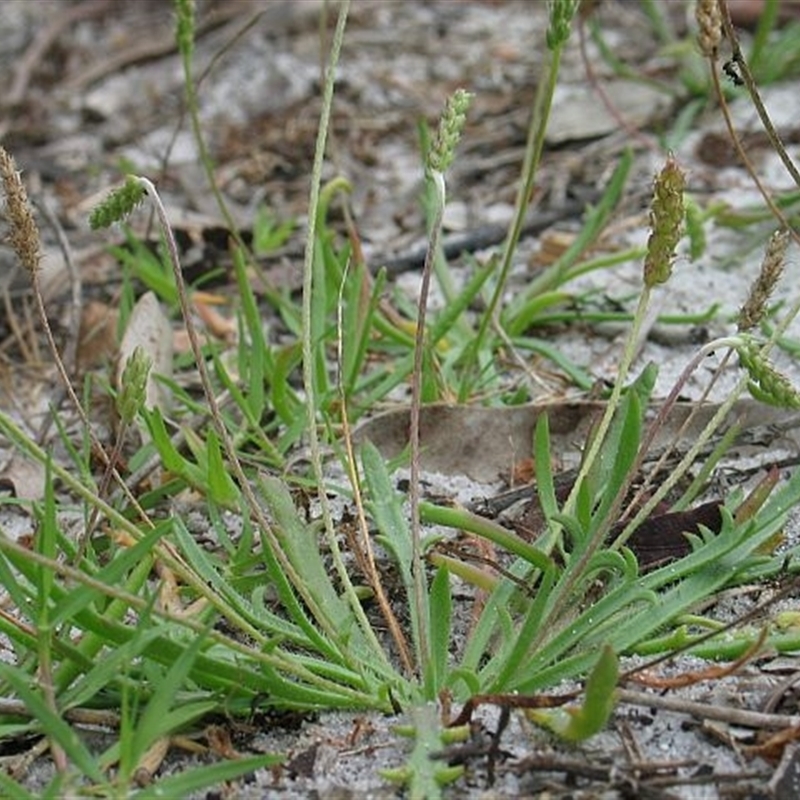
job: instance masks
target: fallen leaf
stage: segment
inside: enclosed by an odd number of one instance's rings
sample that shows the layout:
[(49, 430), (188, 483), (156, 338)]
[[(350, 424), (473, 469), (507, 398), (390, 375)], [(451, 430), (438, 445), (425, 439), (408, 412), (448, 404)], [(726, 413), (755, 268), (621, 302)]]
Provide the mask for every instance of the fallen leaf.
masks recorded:
[[(515, 463), (532, 455), (533, 433), (539, 414), (549, 414), (552, 453), (558, 456), (565, 470), (578, 466), (582, 449), (593, 422), (604, 409), (604, 402), (588, 400), (566, 401), (562, 400), (509, 407), (482, 407), (436, 404), (426, 405), (420, 411), (421, 464), (424, 471), (463, 476), (490, 484), (511, 473)], [(375, 415), (361, 423), (354, 432), (355, 443), (370, 440), (387, 460), (397, 458), (409, 445), (409, 409), (405, 407)], [(692, 444), (720, 406), (709, 403), (697, 408), (693, 403), (679, 403), (674, 407), (652, 445), (654, 451), (668, 444), (676, 447), (675, 436), (680, 432), (677, 448)], [(780, 424), (796, 417), (796, 412), (770, 408), (750, 400), (741, 400), (734, 405), (721, 428), (725, 430), (736, 422), (744, 433), (752, 428)], [(796, 429), (783, 429), (780, 436), (787, 444), (800, 442)], [(685, 432), (681, 428), (693, 412), (693, 420)]]
[(14, 452), (0, 475), (0, 491), (9, 492), (17, 499), (30, 500), (38, 500), (44, 497), (45, 481), (45, 468), (43, 464), (30, 460), (18, 452)]
[[(652, 568), (663, 563), (681, 558), (690, 553), (691, 547), (686, 534), (700, 534), (700, 525), (716, 533), (720, 531), (722, 523), (721, 508), (723, 504), (720, 500), (714, 500), (686, 511), (651, 515), (636, 528), (625, 543), (635, 554), (641, 569)], [(609, 541), (624, 531), (625, 523), (618, 523), (610, 530)]]
[(230, 343), (235, 342), (238, 334), (238, 326), (235, 319), (224, 316), (214, 308), (225, 303), (225, 299), (218, 295), (214, 295), (203, 292), (195, 292), (192, 296), (192, 302), (200, 318), (211, 335), (220, 340)]

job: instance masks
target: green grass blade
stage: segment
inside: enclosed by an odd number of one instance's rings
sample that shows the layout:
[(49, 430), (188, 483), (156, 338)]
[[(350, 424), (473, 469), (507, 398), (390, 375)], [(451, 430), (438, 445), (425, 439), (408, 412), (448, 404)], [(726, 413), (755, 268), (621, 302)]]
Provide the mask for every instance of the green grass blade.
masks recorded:
[[(152, 563), (152, 553), (158, 541), (167, 534), (172, 527), (172, 520), (165, 520), (146, 533), (143, 538), (130, 547), (118, 547), (112, 560), (92, 576), (97, 581), (109, 586), (119, 586), (135, 594), (144, 583)], [(71, 620), (82, 610), (104, 596), (96, 586), (81, 585), (59, 596), (53, 619), (53, 624), (63, 624)]]
[(29, 792), (22, 786), (0, 770), (0, 793), (8, 800), (42, 800), (43, 795), (41, 793), (33, 794)]
[(449, 657), (449, 650), (452, 634), (451, 626), (452, 608), (452, 599), (450, 585), (450, 576), (447, 569), (439, 568), (430, 586), (430, 617), (429, 622), (431, 662), (424, 670), (428, 696), (437, 696), (439, 691), (443, 688), (447, 672)]
[[(393, 556), (400, 573), (407, 600), (410, 604), (415, 596), (413, 568), (414, 557), (409, 523), (404, 514), (400, 497), (392, 485), (383, 457), (371, 442), (367, 441), (362, 445), (361, 454), (365, 485), (367, 489), (370, 508), (379, 531), (377, 539)], [(420, 652), (419, 619), (430, 619), (429, 607), (423, 607), (410, 614), (411, 619), (412, 637), (418, 656)], [(422, 600), (427, 603), (430, 595), (425, 590)]]
[(600, 234), (621, 197), (633, 159), (632, 152), (628, 149), (620, 159), (601, 199), (596, 207), (592, 208), (587, 215), (580, 233), (572, 244), (557, 261), (529, 284), (525, 291), (512, 301), (502, 315), (503, 326), (511, 336), (519, 335), (529, 326), (533, 318), (530, 316), (528, 306), (541, 293), (558, 288), (570, 268)]
[(365, 483), (369, 492), (370, 506), (382, 538), (392, 553), (400, 570), (405, 588), (409, 592), (413, 586), (412, 569), (412, 551), (410, 531), (395, 490), (391, 483), (383, 458), (371, 442), (364, 442), (361, 454)]
[(545, 520), (549, 520), (559, 511), (555, 490), (551, 460), (552, 456), (548, 413), (544, 412), (538, 416), (534, 433), (534, 464), (536, 479), (536, 492)]
[(68, 757), (81, 771), (86, 776), (96, 783), (101, 784), (105, 780), (94, 758), (75, 731), (63, 718), (51, 710), (40, 693), (31, 688), (30, 676), (7, 664), (0, 662), (0, 679), (11, 687), (16, 695), (25, 705), (30, 714), (39, 722), (44, 732), (61, 746)]
[[(165, 672), (152, 684), (153, 692), (135, 726), (131, 750), (136, 762), (140, 759), (153, 743), (189, 719), (194, 718), (196, 709), (194, 704), (187, 704), (189, 716), (185, 716), (182, 709), (175, 709), (175, 698), (184, 686), (194, 663), (204, 644), (204, 636), (196, 635), (192, 640), (184, 644), (178, 657)], [(210, 707), (201, 702), (200, 708), (210, 712), (215, 702)]]
[(513, 532), (491, 520), (460, 508), (451, 508), (423, 502), (420, 506), (421, 520), (429, 524), (442, 525), (467, 531), (494, 543), (506, 551), (526, 560), (530, 564), (546, 570), (551, 564), (550, 558), (540, 549), (530, 544)]
[[(531, 642), (538, 634), (545, 619), (547, 603), (555, 583), (555, 569), (551, 568), (543, 572), (534, 599), (526, 609), (522, 623), (514, 632), (513, 642), (509, 642), (510, 648), (499, 661), (499, 671), (492, 679), (486, 691), (495, 692), (505, 691), (512, 678), (519, 670), (528, 671), (528, 656)], [(491, 597), (482, 615), (481, 622), (492, 607)], [(484, 684), (488, 676), (488, 671), (481, 677)]]
[[(52, 477), (52, 463), (49, 455), (45, 467), (45, 491), (43, 511), (35, 538), (35, 548), (38, 553), (51, 561), (55, 561), (57, 550), (57, 535), (58, 527), (56, 517), (56, 509), (54, 483)], [(55, 581), (55, 573), (49, 565), (43, 564), (37, 564), (36, 568), (37, 576), (36, 582), (37, 590), (34, 600), (38, 608), (38, 626), (49, 626), (49, 606)]]
[(207, 481), (210, 500), (223, 508), (236, 509), (239, 505), (241, 494), (226, 466), (216, 433), (212, 427), (208, 430), (206, 442), (207, 454)]
[(540, 709), (531, 711), (530, 716), (537, 722), (544, 725), (566, 740), (574, 742), (584, 741), (602, 730), (608, 722), (614, 707), (615, 691), (619, 673), (618, 658), (610, 646), (603, 647), (592, 671), (587, 679), (583, 701), (579, 708)]
[(160, 800), (171, 797), (187, 797), (192, 793), (230, 782), (249, 774), (278, 765), (284, 760), (284, 756), (269, 754), (261, 755), (192, 768), (155, 781), (150, 785), (136, 792), (131, 796), (137, 800)]
[(147, 630), (140, 630), (139, 634), (123, 645), (105, 652), (102, 657), (90, 662), (92, 666), (75, 680), (65, 691), (59, 694), (61, 707), (67, 709), (86, 705), (102, 691), (115, 684), (126, 668), (160, 636), (158, 629), (151, 628)]
[(342, 339), (342, 384), (346, 398), (352, 395), (364, 366), (371, 339), (374, 334), (374, 322), (378, 306), (386, 286), (386, 271), (382, 270), (373, 282), (369, 295), (364, 297), (367, 273), (365, 264), (361, 263), (352, 273), (348, 273), (348, 280), (343, 288)]
[(353, 631), (353, 616), (349, 608), (335, 590), (320, 551), (318, 533), (300, 519), (292, 498), (282, 481), (264, 475), (259, 481), (259, 488), (276, 522), (276, 534), (286, 556), (297, 572), (303, 583), (312, 614), (316, 619), (345, 638)]

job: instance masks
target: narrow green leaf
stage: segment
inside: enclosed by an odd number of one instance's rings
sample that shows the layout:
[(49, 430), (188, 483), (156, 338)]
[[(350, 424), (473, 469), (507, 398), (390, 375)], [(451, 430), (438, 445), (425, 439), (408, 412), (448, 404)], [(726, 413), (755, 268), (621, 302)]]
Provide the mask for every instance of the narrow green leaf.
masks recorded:
[[(147, 572), (152, 561), (152, 553), (158, 541), (172, 529), (172, 520), (165, 520), (146, 533), (141, 540), (129, 547), (120, 546), (116, 549), (113, 559), (92, 576), (95, 580), (108, 586), (121, 587), (134, 594), (138, 592), (147, 576)], [(59, 597), (53, 617), (53, 624), (61, 624), (73, 619), (76, 614), (104, 596), (97, 587), (82, 585)], [(132, 571), (138, 565), (143, 565), (141, 570), (136, 570), (137, 576), (131, 583)]]
[(451, 333), (464, 318), (464, 314), (477, 299), (481, 290), (489, 278), (496, 270), (496, 262), (491, 259), (483, 266), (477, 265), (472, 277), (454, 299), (445, 306), (437, 315), (430, 328), (430, 342), (433, 347)]
[[(52, 476), (52, 463), (49, 454), (46, 462), (44, 510), (41, 522), (36, 533), (35, 544), (36, 550), (43, 556), (53, 561), (56, 557), (57, 549), (56, 545), (58, 528), (56, 517), (56, 509), (54, 483)], [(38, 590), (37, 597), (39, 625), (47, 625), (49, 613), (48, 609), (55, 578), (54, 570), (46, 565), (42, 564), (37, 566), (38, 574), (37, 578)]]
[[(486, 690), (490, 692), (503, 692), (519, 672), (527, 673), (529, 668), (529, 654), (531, 643), (538, 633), (543, 622), (548, 600), (555, 584), (555, 568), (551, 568), (543, 572), (533, 600), (527, 608), (521, 625), (514, 629), (512, 639), (508, 642), (510, 649), (499, 662), (497, 675), (493, 679)], [(491, 613), (494, 594), (499, 594), (497, 589), (487, 603), (479, 621), (479, 628), (488, 612)]]
[(259, 479), (259, 488), (276, 522), (275, 532), (287, 557), (303, 581), (306, 590), (315, 607), (311, 609), (312, 615), (321, 620), (326, 618), (331, 629), (338, 631), (345, 637), (353, 630), (353, 617), (349, 608), (336, 591), (320, 551), (318, 533), (302, 521), (292, 499), (283, 482), (277, 479), (265, 476)]
[(597, 733), (605, 727), (612, 713), (615, 701), (615, 691), (619, 675), (618, 659), (613, 649), (607, 645), (602, 650), (595, 666), (586, 683), (584, 703), (579, 713), (574, 716), (571, 724), (565, 734), (566, 738), (575, 741), (584, 740)]
[(439, 691), (443, 688), (447, 674), (449, 655), (449, 649), (452, 637), (451, 625), (452, 607), (452, 600), (450, 586), (450, 576), (447, 569), (439, 568), (430, 587), (429, 625), (430, 639), (431, 663), (425, 666), (426, 681), (428, 685), (428, 696), (437, 696)]
[(534, 435), (534, 464), (536, 479), (536, 491), (538, 499), (546, 520), (550, 520), (559, 511), (554, 484), (551, 459), (552, 457), (548, 414), (545, 412), (538, 415)]
[(187, 460), (177, 451), (172, 443), (159, 409), (155, 407), (151, 409), (143, 409), (143, 415), (149, 432), (158, 451), (164, 469), (183, 479), (193, 487), (202, 487), (204, 478), (198, 467)]
[(431, 503), (421, 502), (420, 507), (420, 514), (422, 522), (447, 526), (472, 533), (497, 545), (508, 552), (524, 559), (530, 564), (545, 570), (551, 563), (550, 558), (540, 549), (530, 544), (512, 531), (491, 520), (463, 509), (436, 505)]
[(160, 632), (154, 628), (146, 630), (139, 628), (136, 635), (128, 642), (104, 652), (103, 657), (90, 662), (94, 665), (76, 679), (68, 689), (59, 695), (61, 707), (67, 709), (86, 705), (102, 691), (115, 683), (135, 659), (141, 655), (159, 636)]
[[(417, 593), (415, 589), (413, 570), (413, 550), (409, 525), (402, 508), (398, 493), (392, 485), (383, 457), (371, 442), (367, 441), (362, 445), (361, 454), (365, 485), (368, 491), (369, 505), (380, 534), (377, 539), (394, 557), (400, 573), (408, 604), (416, 603)], [(412, 638), (418, 653), (420, 649), (420, 621), (424, 622), (430, 619), (429, 604), (429, 593), (427, 589), (422, 592), (421, 602), (424, 607), (414, 609), (410, 616), (411, 620)]]
[(275, 358), (275, 366), (271, 386), (271, 399), (273, 407), (283, 423), (289, 425), (304, 415), (303, 406), (292, 390), (292, 374), (298, 367), (301, 362), (302, 352), (299, 341), (279, 349)]
[(33, 794), (29, 792), (19, 783), (11, 778), (2, 770), (0, 770), (0, 794), (8, 800), (42, 800), (42, 793)]
[(202, 649), (205, 637), (201, 635), (196, 636), (184, 645), (179, 656), (153, 686), (153, 693), (149, 699), (143, 713), (137, 721), (133, 735), (132, 753), (137, 763), (154, 742), (172, 731), (176, 719), (174, 706), (177, 695), (183, 687), (197, 657)]
[(621, 157), (598, 205), (588, 211), (579, 235), (572, 244), (553, 265), (549, 267), (529, 284), (524, 292), (515, 297), (502, 314), (503, 327), (512, 338), (522, 333), (533, 321), (526, 313), (527, 308), (532, 299), (545, 292), (558, 288), (573, 265), (602, 232), (611, 213), (619, 201), (633, 161), (632, 151), (626, 150)]
[(230, 509), (237, 509), (239, 505), (240, 492), (228, 471), (226, 465), (216, 433), (211, 427), (207, 434), (206, 444), (207, 450), (207, 477), (210, 499), (219, 506)]
[(342, 313), (342, 374), (341, 381), (347, 396), (351, 395), (359, 375), (364, 365), (364, 361), (373, 332), (373, 320), (386, 283), (386, 271), (382, 270), (372, 284), (370, 294), (365, 297), (364, 290), (367, 285), (366, 265), (362, 262), (347, 274), (347, 281), (342, 291), (344, 307)]
[[(35, 593), (28, 582), (23, 583), (20, 579), (13, 557), (5, 552), (0, 560), (0, 584), (8, 594), (18, 612), (31, 622), (35, 621), (35, 610), (33, 602), (35, 598)], [(3, 537), (0, 537), (0, 549), (2, 545)], [(23, 571), (22, 576), (30, 577)]]
[(48, 707), (40, 693), (30, 686), (31, 677), (12, 666), (0, 662), (0, 678), (11, 687), (18, 698), (23, 702), (30, 713), (42, 725), (42, 730), (60, 746), (73, 763), (89, 778), (99, 784), (104, 782), (104, 776), (100, 771), (94, 758), (75, 731), (63, 718)]
[(232, 781), (262, 769), (266, 769), (281, 763), (286, 758), (280, 755), (267, 754), (196, 767), (173, 774), (159, 780), (132, 795), (135, 800), (160, 800), (171, 797), (187, 797), (192, 793)]
[(238, 247), (233, 250), (233, 261), (239, 296), (247, 337), (241, 337), (240, 346), (240, 372), (247, 377), (248, 392), (247, 403), (252, 416), (258, 418), (263, 415), (265, 400), (265, 366), (268, 360), (268, 348), (265, 340), (262, 315), (259, 310), (247, 272), (245, 257)]
[(602, 495), (600, 503), (594, 515), (594, 524), (605, 522), (610, 509), (616, 505), (619, 495), (625, 492), (630, 476), (630, 472), (637, 455), (641, 438), (643, 408), (636, 393), (629, 392), (625, 395), (596, 463), (603, 463), (603, 468)]
[(410, 531), (395, 490), (391, 483), (383, 457), (371, 442), (365, 442), (362, 447), (361, 456), (364, 472), (365, 483), (369, 491), (370, 504), (382, 540), (392, 553), (400, 570), (404, 586), (408, 592), (412, 591), (413, 584), (412, 569), (412, 547)]
[(587, 680), (583, 702), (579, 708), (534, 709), (529, 712), (530, 718), (553, 731), (568, 741), (583, 741), (600, 732), (606, 725), (614, 708), (615, 698), (615, 690), (618, 678), (618, 659), (613, 649), (607, 645), (602, 649), (595, 665)]

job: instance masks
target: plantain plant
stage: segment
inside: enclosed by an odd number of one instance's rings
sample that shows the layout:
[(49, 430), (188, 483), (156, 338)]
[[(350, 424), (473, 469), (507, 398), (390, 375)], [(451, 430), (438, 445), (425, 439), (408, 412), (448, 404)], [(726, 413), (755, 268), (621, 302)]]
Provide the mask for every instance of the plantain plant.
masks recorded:
[[(601, 731), (613, 710), (621, 656), (635, 652), (658, 654), (692, 646), (709, 657), (736, 657), (753, 644), (755, 634), (715, 644), (685, 622), (696, 605), (736, 582), (796, 571), (798, 552), (776, 549), (788, 512), (800, 500), (800, 475), (748, 499), (736, 491), (715, 506), (715, 525), (690, 530), (688, 553), (656, 568), (644, 570), (628, 542), (662, 498), (684, 509), (697, 487), (676, 488), (747, 388), (761, 401), (797, 408), (799, 394), (766, 358), (797, 311), (791, 307), (766, 338), (757, 333), (783, 262), (787, 233), (776, 233), (735, 333), (702, 349), (652, 423), (648, 421), (655, 376), (652, 365), (631, 379), (634, 348), (653, 295), (668, 281), (687, 215), (683, 171), (669, 156), (655, 182), (639, 298), (615, 382), (566, 496), (556, 487), (548, 417), (540, 415), (532, 444), (543, 523), (534, 543), (491, 519), (422, 501), (419, 420), (422, 403), (445, 396), (466, 399), (503, 381), (495, 361), (553, 307), (565, 282), (597, 266), (581, 255), (603, 228), (622, 191), (631, 156), (623, 156), (604, 198), (587, 216), (577, 244), (524, 293), (506, 305), (507, 283), (537, 169), (561, 59), (578, 7), (577, 0), (553, 0), (546, 37), (549, 59), (533, 108), (516, 214), (499, 261), (477, 267), (470, 281), (434, 316), (426, 308), (430, 281), (448, 277), (436, 271), (448, 172), (468, 113), (469, 93), (454, 92), (424, 158), (431, 217), (420, 304), (404, 318), (386, 304), (386, 275), (370, 276), (352, 244), (339, 245), (327, 221), (328, 206), (349, 189), (341, 178), (323, 186), (321, 177), (335, 78), (350, 3), (341, 2), (326, 77), (311, 188), (301, 304), (272, 292), (267, 295), (295, 340), (271, 344), (246, 276), (251, 257), (240, 239), (235, 246), (240, 341), (233, 360), (199, 337), (172, 230), (154, 184), (132, 175), (91, 214), (91, 226), (99, 229), (123, 220), (144, 202), (151, 202), (162, 227), (171, 276), (159, 278), (187, 328), (204, 400), (199, 404), (172, 386), (185, 408), (206, 414), (199, 428), (144, 402), (148, 367), (138, 354), (123, 373), (117, 400), (125, 426), (141, 419), (151, 437), (137, 457), (155, 454), (162, 481), (134, 491), (118, 470), (117, 457), (107, 457), (100, 481), (87, 469), (66, 469), (5, 413), (0, 413), (0, 431), (19, 450), (48, 470), (44, 500), (31, 506), (38, 526), (30, 547), (0, 535), (0, 578), (15, 613), (0, 615), (0, 629), (13, 648), (14, 662), (0, 664), (0, 684), (7, 700), (0, 718), (0, 738), (46, 734), (55, 770), (50, 794), (86, 791), (98, 796), (183, 794), (279, 762), (279, 754), (219, 763), (140, 786), (143, 764), (172, 736), (215, 713), (244, 718), (258, 708), (313, 710), (348, 709), (407, 715), (402, 733), (415, 740), (403, 762), (384, 776), (407, 787), (409, 796), (434, 798), (461, 773), (429, 755), (469, 735), (464, 712), (451, 729), (443, 709), (454, 702), (468, 711), (483, 701), (531, 707), (565, 681), (585, 680), (585, 691), (566, 693), (531, 717), (567, 740), (579, 741)], [(744, 377), (667, 482), (638, 505), (628, 505), (651, 443), (687, 376), (708, 352), (723, 349), (741, 362)], [(369, 441), (355, 447), (350, 425), (404, 381), (412, 385), (408, 494), (396, 489), (391, 465)], [(0, 166), (15, 248), (38, 293), (38, 233), (13, 160), (0, 148)], [(496, 548), (498, 569), (479, 568), (436, 547), (443, 528), (469, 532)], [(214, 535), (215, 548), (204, 548), (166, 501), (187, 489), (199, 494)], [(189, 0), (175, 0), (190, 113), (198, 113), (191, 69), (194, 16)], [(104, 522), (84, 548), (64, 532), (62, 518), (73, 511)], [(472, 587), (475, 620), (466, 632), (456, 627), (454, 579)], [(87, 720), (116, 730), (114, 743), (93, 751), (76, 732)], [(89, 441), (97, 437), (91, 416), (63, 374)], [(331, 492), (353, 505), (353, 520), (336, 525)], [(797, 649), (797, 636), (775, 629), (766, 639), (775, 648)], [(323, 459), (327, 450), (346, 476), (346, 486), (337, 485)], [(300, 443), (308, 444), (308, 470), (288, 466)], [(33, 796), (2, 773), (0, 784), (9, 797)], [(477, 318), (468, 312), (477, 297), (488, 301)], [(81, 461), (64, 427), (61, 443)], [(312, 520), (297, 500), (311, 496)], [(233, 514), (240, 523), (234, 534), (227, 522)]]

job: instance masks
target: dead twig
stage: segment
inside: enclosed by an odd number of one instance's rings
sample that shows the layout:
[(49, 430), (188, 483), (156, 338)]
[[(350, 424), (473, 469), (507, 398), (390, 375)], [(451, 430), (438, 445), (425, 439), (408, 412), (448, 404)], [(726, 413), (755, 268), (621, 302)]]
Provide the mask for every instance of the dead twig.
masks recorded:
[(677, 697), (673, 697), (626, 689), (617, 689), (618, 702), (638, 706), (662, 709), (691, 716), (701, 720), (714, 720), (740, 726), (758, 729), (777, 730), (800, 726), (800, 716), (759, 712), (729, 707), (723, 707)]

